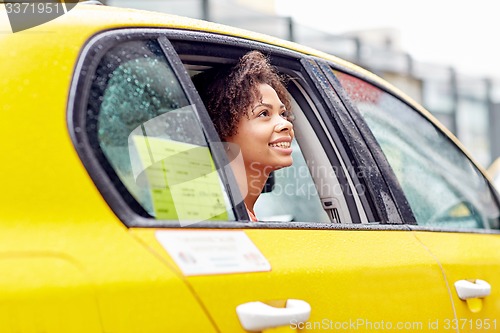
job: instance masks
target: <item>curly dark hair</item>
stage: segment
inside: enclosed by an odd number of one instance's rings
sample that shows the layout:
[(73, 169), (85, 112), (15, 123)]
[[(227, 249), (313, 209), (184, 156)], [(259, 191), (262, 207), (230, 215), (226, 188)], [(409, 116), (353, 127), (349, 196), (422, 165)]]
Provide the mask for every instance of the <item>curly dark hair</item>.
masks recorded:
[(285, 77), (281, 76), (271, 64), (266, 56), (258, 51), (250, 51), (240, 58), (237, 64), (230, 66), (222, 66), (213, 68), (198, 74), (193, 77), (193, 81), (206, 107), (218, 133), (222, 140), (234, 135), (237, 131), (237, 126), (241, 118), (245, 115), (248, 117), (247, 112), (253, 102), (262, 98), (259, 93), (258, 88), (258, 84), (267, 84), (275, 90), (279, 98), (285, 106), (287, 111), (291, 112), (291, 104), (289, 96), (285, 86)]

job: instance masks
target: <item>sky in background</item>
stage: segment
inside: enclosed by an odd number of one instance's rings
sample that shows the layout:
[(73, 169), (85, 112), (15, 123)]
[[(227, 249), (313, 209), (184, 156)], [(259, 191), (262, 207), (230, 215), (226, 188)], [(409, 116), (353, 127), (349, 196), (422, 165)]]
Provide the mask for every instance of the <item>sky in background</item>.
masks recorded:
[(276, 9), (279, 15), (291, 16), (299, 23), (337, 34), (352, 31), (380, 28), (394, 28), (400, 31), (402, 51), (407, 52), (416, 60), (428, 63), (454, 66), (461, 73), (474, 76), (484, 76), (500, 80), (500, 9), (500, 0), (481, 0), (467, 1), (445, 0), (308, 0), (276, 0)]

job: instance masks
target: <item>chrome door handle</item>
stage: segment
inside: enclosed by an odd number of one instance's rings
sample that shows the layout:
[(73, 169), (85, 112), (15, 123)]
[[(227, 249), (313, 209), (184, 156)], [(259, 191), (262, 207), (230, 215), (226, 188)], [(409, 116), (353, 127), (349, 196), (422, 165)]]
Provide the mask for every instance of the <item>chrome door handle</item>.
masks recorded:
[(458, 296), (461, 300), (465, 300), (475, 298), (482, 298), (490, 295), (491, 291), (491, 287), (489, 283), (483, 280), (478, 279), (473, 282), (466, 280), (460, 280), (455, 282), (455, 288), (457, 292)]
[(276, 308), (261, 302), (252, 302), (241, 304), (235, 308), (241, 324), (245, 330), (256, 332), (261, 331), (265, 329), (282, 326), (291, 325), (292, 322), (295, 323), (305, 322), (309, 319), (311, 308), (309, 304), (302, 300), (291, 299), (287, 300), (285, 308)]

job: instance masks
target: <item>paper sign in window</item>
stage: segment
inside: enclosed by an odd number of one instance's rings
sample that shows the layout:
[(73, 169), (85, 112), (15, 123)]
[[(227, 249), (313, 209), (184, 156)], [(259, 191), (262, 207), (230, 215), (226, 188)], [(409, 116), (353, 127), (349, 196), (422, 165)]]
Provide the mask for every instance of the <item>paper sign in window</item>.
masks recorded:
[(208, 147), (204, 147), (168, 139), (137, 135), (132, 135), (132, 139), (135, 150), (140, 162), (140, 167), (135, 162), (134, 174), (136, 181), (142, 183), (146, 181), (149, 186), (156, 218), (161, 219), (172, 219), (179, 220), (183, 226), (206, 220), (227, 220), (227, 215), (224, 198), (219, 178)]

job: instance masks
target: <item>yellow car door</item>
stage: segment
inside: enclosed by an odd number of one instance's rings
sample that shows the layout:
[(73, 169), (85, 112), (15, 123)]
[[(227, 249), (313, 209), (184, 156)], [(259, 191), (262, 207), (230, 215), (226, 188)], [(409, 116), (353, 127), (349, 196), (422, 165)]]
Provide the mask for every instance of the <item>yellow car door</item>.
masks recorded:
[[(337, 228), (323, 230), (292, 228), (281, 229), (266, 227), (252, 230), (218, 229), (132, 229), (133, 233), (154, 249), (166, 262), (177, 266), (176, 261), (182, 265), (182, 257), (161, 240), (165, 238), (172, 242), (176, 239), (184, 239), (184, 247), (176, 248), (190, 254), (195, 263), (201, 255), (189, 245), (189, 241), (215, 247), (219, 236), (249, 239), (269, 264), (268, 270), (252, 272), (240, 272), (238, 267), (226, 269), (224, 273), (216, 273), (221, 260), (240, 260), (243, 267), (245, 258), (244, 253), (237, 253), (229, 247), (213, 254), (211, 265), (212, 270), (201, 273), (192, 270), (178, 271), (197, 295), (220, 332), (245, 332), (241, 322), (246, 318), (246, 329), (253, 331), (263, 331), (279, 325), (284, 332), (299, 329), (306, 331), (339, 330), (368, 332), (372, 331), (394, 330), (431, 332), (435, 321), (441, 322), (454, 317), (453, 306), (449, 298), (445, 279), (434, 259), (419, 242), (412, 232), (388, 228), (384, 230)], [(286, 308), (289, 300), (303, 301), (310, 306), (310, 316), (306, 322), (301, 321), (300, 313), (294, 313), (295, 308)], [(256, 302), (262, 303), (259, 307), (251, 308), (244, 318), (238, 316), (237, 308)], [(207, 262), (200, 260), (200, 271), (206, 269)], [(273, 319), (265, 318), (274, 313)], [(201, 232), (204, 236), (195, 235)]]

